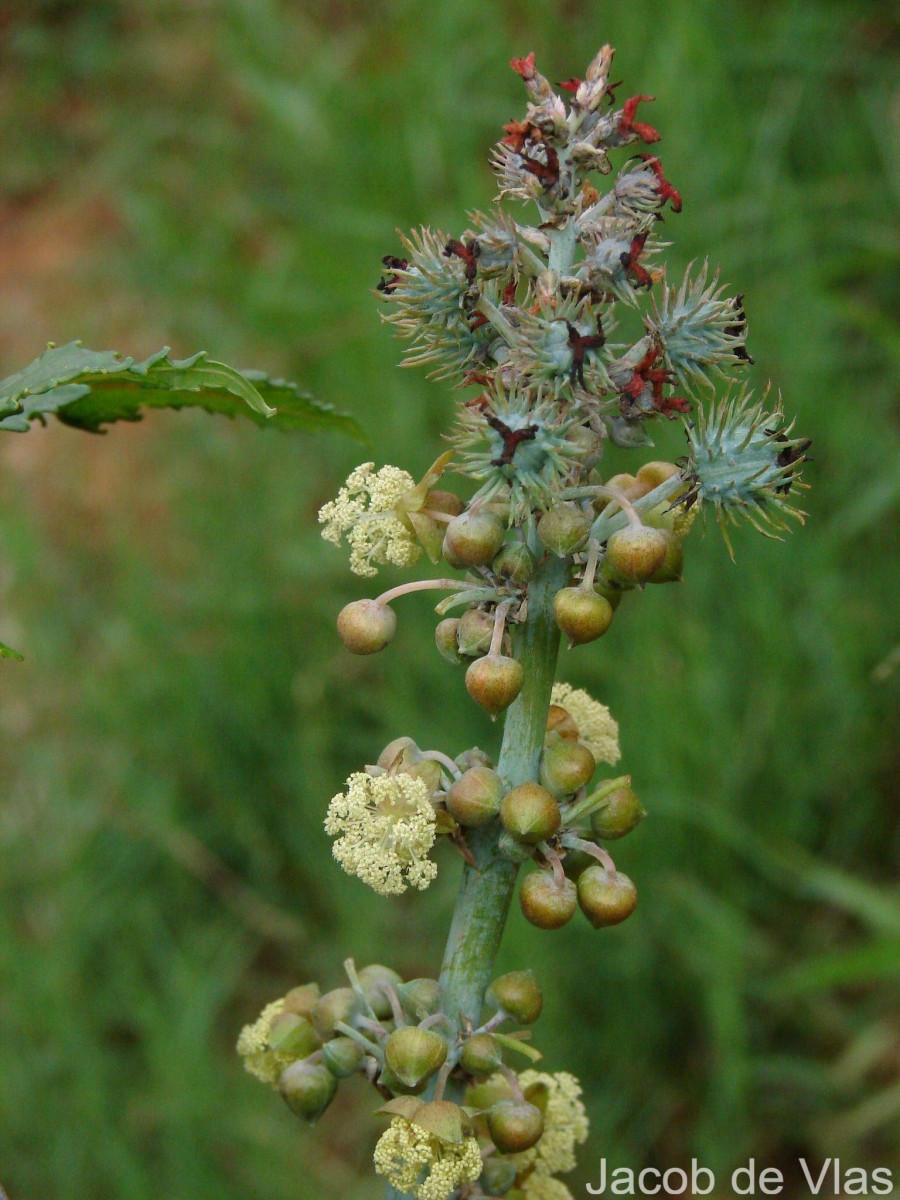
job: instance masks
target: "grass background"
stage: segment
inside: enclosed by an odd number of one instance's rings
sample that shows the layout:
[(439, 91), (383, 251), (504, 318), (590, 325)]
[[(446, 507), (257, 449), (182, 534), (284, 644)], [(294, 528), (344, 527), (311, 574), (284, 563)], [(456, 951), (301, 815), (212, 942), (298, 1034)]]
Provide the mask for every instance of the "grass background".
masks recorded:
[[(373, 437), (371, 456), (420, 472), (432, 461), (454, 401), (447, 388), (395, 368), (399, 352), (370, 293), (397, 228), (427, 222), (454, 233), (493, 195), (486, 150), (523, 99), (506, 59), (534, 48), (552, 79), (578, 73), (602, 40), (614, 42), (625, 94), (653, 92), (665, 169), (685, 197), (684, 214), (668, 221), (671, 272), (707, 254), (747, 298), (756, 380), (772, 379), (814, 444), (808, 526), (781, 545), (742, 535), (735, 567), (713, 533), (690, 544), (685, 584), (628, 599), (604, 642), (564, 658), (562, 675), (608, 700), (622, 723), (625, 758), (651, 816), (617, 856), (641, 888), (640, 912), (622, 930), (598, 935), (579, 920), (554, 936), (511, 919), (500, 966), (533, 965), (546, 982), (547, 1006), (537, 1032), (551, 1069), (574, 1069), (585, 1083), (593, 1134), (570, 1185), (576, 1193), (605, 1155), (613, 1166), (678, 1165), (695, 1156), (721, 1174), (752, 1156), (786, 1171), (786, 1196), (806, 1195), (795, 1160), (895, 1167), (900, 1128), (900, 910), (896, 792), (896, 439), (890, 423), (898, 353), (896, 326), (896, 27), (887, 6), (861, 0), (634, 0), (612, 3), (221, 0), (11, 0), (0, 13), (0, 373), (22, 366), (51, 338), (144, 354), (162, 345), (292, 374), (359, 417)], [(435, 887), (409, 901), (378, 902), (332, 865), (322, 811), (347, 774), (399, 733), (452, 752), (499, 737), (466, 698), (460, 676), (432, 651), (430, 606), (408, 600), (392, 650), (370, 662), (338, 653), (332, 617), (360, 588), (315, 529), (315, 512), (362, 455), (346, 442), (274, 435), (192, 414), (166, 415), (95, 438), (55, 425), (0, 445), (0, 637), (28, 654), (0, 678), (0, 1176), (12, 1200), (354, 1200), (373, 1195), (371, 1097), (352, 1081), (312, 1133), (242, 1072), (231, 1051), (237, 1029), (268, 999), (307, 977), (336, 986), (342, 957), (388, 961), (410, 976), (437, 969), (457, 873), (449, 856)], [(662, 431), (659, 456), (681, 452), (678, 430)]]

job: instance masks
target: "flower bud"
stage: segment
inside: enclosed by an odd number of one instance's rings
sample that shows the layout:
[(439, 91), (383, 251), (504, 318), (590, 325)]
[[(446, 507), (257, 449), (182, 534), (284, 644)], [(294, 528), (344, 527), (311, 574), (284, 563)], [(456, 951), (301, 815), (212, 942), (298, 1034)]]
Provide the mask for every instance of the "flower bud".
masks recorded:
[(402, 1082), (388, 1066), (384, 1066), (379, 1074), (378, 1081), (381, 1086), (395, 1095), (420, 1095), (427, 1086), (427, 1080), (423, 1080), (414, 1085), (408, 1085)]
[(380, 964), (369, 964), (358, 971), (357, 978), (362, 990), (376, 1017), (383, 1020), (393, 1016), (393, 1009), (386, 989), (390, 987), (396, 990), (402, 982), (402, 978), (398, 973), (387, 967)]
[(499, 551), (504, 538), (505, 528), (499, 517), (486, 509), (482, 508), (474, 511), (463, 512), (448, 523), (443, 542), (443, 553), (449, 564), (458, 568), (487, 565)]
[(513, 1093), (509, 1082), (504, 1075), (498, 1073), (472, 1083), (465, 1091), (464, 1098), (466, 1106), (470, 1108), (485, 1111), (501, 1100), (509, 1100), (513, 1098)]
[(601, 839), (613, 840), (623, 837), (634, 829), (647, 814), (636, 794), (630, 786), (626, 785), (610, 793), (604, 800), (603, 804), (591, 814), (591, 825), (593, 833)]
[(613, 876), (599, 863), (595, 863), (579, 876), (577, 886), (579, 905), (593, 926), (599, 928), (619, 924), (630, 916), (637, 904), (637, 894), (635, 886), (630, 878), (620, 872)]
[(502, 1054), (499, 1043), (490, 1033), (472, 1035), (463, 1044), (459, 1061), (463, 1069), (469, 1074), (475, 1076), (486, 1076), (496, 1071), (502, 1063)]
[(658, 584), (681, 581), (682, 576), (684, 559), (683, 540), (672, 532), (666, 531), (661, 531), (666, 543), (666, 552), (661, 564), (648, 579), (647, 583)]
[(544, 1126), (544, 1118), (540, 1108), (529, 1103), (512, 1100), (499, 1102), (487, 1112), (487, 1123), (491, 1138), (498, 1151), (505, 1154), (519, 1153), (529, 1149), (537, 1143), (543, 1134)]
[(546, 746), (541, 760), (540, 777), (542, 785), (558, 795), (571, 795), (588, 784), (593, 775), (596, 765), (596, 760), (590, 750), (580, 742), (573, 742), (560, 739)]
[(565, 873), (569, 878), (576, 880), (586, 869), (597, 861), (595, 857), (582, 850), (574, 849), (567, 849), (562, 860)]
[(435, 642), (440, 655), (453, 665), (459, 665), (463, 660), (459, 650), (457, 637), (460, 622), (458, 618), (445, 618), (439, 622), (435, 629)]
[(558, 626), (568, 639), (570, 646), (587, 643), (600, 637), (608, 630), (613, 618), (613, 609), (610, 602), (593, 590), (589, 591), (579, 587), (568, 587), (556, 592), (553, 601), (554, 614)]
[[(629, 501), (637, 500), (652, 490), (652, 485), (646, 480), (639, 480), (629, 473), (619, 473), (606, 481), (606, 487), (621, 491)], [(600, 502), (600, 507), (604, 507), (611, 501), (605, 495)]]
[(519, 892), (519, 899), (521, 910), (528, 921), (539, 928), (551, 930), (561, 928), (574, 916), (577, 906), (577, 890), (575, 884), (566, 877), (560, 886), (552, 873), (544, 870), (535, 870), (523, 879)]
[(614, 612), (618, 609), (622, 597), (627, 591), (632, 590), (633, 585), (627, 585), (611, 578), (599, 571), (594, 580), (594, 591), (609, 602)]
[(340, 612), (337, 619), (337, 628), (339, 636), (346, 648), (352, 653), (364, 655), (375, 653), (383, 649), (394, 638), (397, 622), (396, 614), (389, 606), (372, 599), (362, 599), (348, 604)]
[(392, 1073), (407, 1087), (414, 1087), (428, 1079), (440, 1069), (447, 1057), (447, 1045), (443, 1038), (434, 1031), (413, 1026), (404, 1026), (390, 1034), (385, 1045), (385, 1061)]
[(493, 761), (488, 754), (476, 747), (472, 747), (458, 754), (454, 761), (463, 773), (473, 766), (484, 766), (489, 768), (493, 768)]
[(544, 546), (559, 557), (563, 558), (575, 553), (585, 545), (589, 535), (591, 524), (591, 517), (575, 505), (564, 503), (544, 513), (538, 522), (537, 529), (538, 536)]
[(485, 1162), (483, 1170), (479, 1180), (479, 1184), (486, 1195), (493, 1197), (503, 1197), (511, 1190), (515, 1182), (517, 1170), (512, 1162), (496, 1155), (492, 1155)]
[(647, 581), (662, 564), (666, 556), (667, 544), (662, 531), (642, 525), (627, 527), (614, 533), (609, 537), (604, 562), (605, 569), (614, 577), (628, 583), (639, 584)]
[(417, 1020), (421, 1020), (440, 1011), (442, 1000), (441, 988), (437, 980), (429, 978), (417, 978), (401, 984), (398, 988), (398, 993), (404, 1010)]
[(310, 1019), (314, 1008), (320, 997), (320, 991), (318, 983), (313, 982), (290, 989), (284, 998), (282, 1012), (290, 1012)]
[(337, 1080), (325, 1066), (318, 1064), (309, 1065), (302, 1061), (289, 1065), (278, 1080), (278, 1088), (288, 1106), (295, 1114), (313, 1122), (318, 1119), (332, 1101), (337, 1089)]
[(459, 620), (457, 637), (460, 654), (469, 657), (478, 657), (487, 653), (490, 646), (494, 625), (494, 618), (480, 609), (474, 608), (466, 611)]
[(530, 845), (534, 845), (551, 837), (558, 831), (561, 821), (559, 805), (552, 793), (535, 782), (527, 782), (514, 788), (504, 797), (500, 809), (500, 818), (506, 832), (519, 841)]
[(356, 1073), (362, 1062), (364, 1055), (363, 1049), (350, 1038), (341, 1036), (333, 1039), (325, 1043), (322, 1052), (323, 1060), (328, 1070), (338, 1079), (348, 1077)]
[(642, 483), (649, 484), (651, 491), (679, 473), (679, 469), (674, 463), (663, 461), (651, 461), (640, 467), (636, 475), (636, 480)]
[(528, 970), (509, 973), (495, 979), (486, 991), (485, 1000), (490, 1007), (503, 1010), (507, 1015), (519, 1024), (526, 1025), (534, 1023), (541, 1014), (543, 1003), (541, 988), (533, 972)]
[(530, 581), (536, 568), (536, 559), (524, 542), (511, 542), (504, 545), (491, 564), (491, 571), (500, 578), (508, 581), (512, 584), (523, 587)]
[(335, 1029), (337, 1023), (351, 1024), (354, 1017), (358, 1015), (360, 1010), (360, 1001), (351, 988), (343, 987), (326, 992), (316, 1004), (312, 1012), (312, 1024), (319, 1037), (323, 1042), (337, 1035)]
[(465, 678), (466, 686), (470, 696), (494, 718), (514, 701), (521, 690), (524, 680), (524, 670), (521, 663), (510, 657), (502, 655), (487, 655), (472, 662), (467, 670)]
[(443, 489), (433, 489), (427, 493), (423, 507), (435, 511), (447, 514), (453, 517), (460, 515), (463, 511), (464, 507), (463, 501), (453, 492)]
[(486, 824), (498, 814), (502, 800), (504, 787), (498, 774), (484, 766), (473, 766), (450, 786), (446, 796), (447, 808), (459, 824), (470, 827), (478, 827)]
[(268, 1038), (269, 1046), (276, 1051), (295, 1058), (305, 1058), (321, 1047), (321, 1043), (311, 1023), (306, 1017), (297, 1014), (282, 1011), (271, 1023)]

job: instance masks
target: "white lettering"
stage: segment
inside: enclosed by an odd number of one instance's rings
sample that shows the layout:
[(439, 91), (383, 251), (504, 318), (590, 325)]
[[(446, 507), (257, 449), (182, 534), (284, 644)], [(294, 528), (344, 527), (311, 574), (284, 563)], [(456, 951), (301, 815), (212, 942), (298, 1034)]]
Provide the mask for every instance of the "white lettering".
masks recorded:
[[(668, 1168), (663, 1177), (663, 1188), (668, 1195), (681, 1195), (688, 1190), (688, 1178), (686, 1172), (680, 1168)], [(680, 1177), (681, 1182), (679, 1187), (673, 1188), (670, 1180), (670, 1176)]]
[(618, 1168), (613, 1172), (611, 1190), (614, 1194), (621, 1195), (631, 1195), (635, 1194), (635, 1185), (633, 1172), (627, 1168)]
[(658, 1180), (660, 1177), (660, 1172), (654, 1168), (646, 1168), (640, 1172), (638, 1179), (638, 1186), (641, 1194), (648, 1195), (654, 1195), (659, 1193), (660, 1189), (660, 1184), (658, 1183), (652, 1188), (646, 1185), (644, 1181), (645, 1176), (653, 1176)]
[(781, 1172), (776, 1168), (766, 1168), (760, 1172), (759, 1179), (759, 1184), (761, 1191), (768, 1195), (778, 1195), (783, 1189), (783, 1177)]
[[(751, 1159), (746, 1167), (737, 1168), (733, 1173), (731, 1179), (732, 1189), (737, 1195), (746, 1196), (751, 1195), (755, 1189), (755, 1159)], [(740, 1177), (746, 1176), (747, 1182), (746, 1187), (741, 1186)]]
[(800, 1158), (799, 1163), (807, 1183), (813, 1195), (818, 1195), (819, 1191), (824, 1183), (825, 1177), (832, 1162), (831, 1158), (826, 1159), (817, 1180), (814, 1182), (810, 1171), (804, 1158)]
[[(708, 1168), (699, 1166), (696, 1159), (692, 1159), (691, 1164), (691, 1191), (694, 1196), (705, 1196), (710, 1194), (715, 1187), (715, 1177), (712, 1171)], [(708, 1181), (708, 1186), (701, 1188), (700, 1183), (700, 1176), (705, 1176)]]
[(586, 1190), (589, 1195), (601, 1195), (605, 1193), (607, 1184), (606, 1174), (607, 1170), (605, 1157), (600, 1162), (600, 1182), (596, 1187), (590, 1183), (586, 1184)]
[(872, 1171), (872, 1190), (875, 1195), (889, 1195), (893, 1190), (893, 1179), (892, 1170), (885, 1168), (877, 1168)]

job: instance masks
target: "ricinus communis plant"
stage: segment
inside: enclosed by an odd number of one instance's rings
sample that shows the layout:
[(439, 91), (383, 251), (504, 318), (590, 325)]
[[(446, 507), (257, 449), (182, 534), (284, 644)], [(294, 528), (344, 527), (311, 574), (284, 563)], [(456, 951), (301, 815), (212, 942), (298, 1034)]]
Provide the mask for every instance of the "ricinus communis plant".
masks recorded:
[[(492, 980), (496, 955), (517, 881), (523, 914), (536, 927), (555, 930), (581, 912), (598, 930), (624, 922), (638, 903), (636, 884), (617, 869), (607, 845), (631, 832), (645, 815), (630, 775), (618, 775), (618, 727), (606, 706), (555, 677), (561, 636), (572, 648), (603, 637), (627, 594), (681, 579), (685, 541), (700, 511), (712, 512), (725, 535), (742, 520), (773, 537), (804, 516), (793, 503), (808, 442), (794, 437), (779, 405), (755, 398), (742, 378), (751, 364), (742, 296), (729, 294), (706, 265), (689, 267), (680, 286), (669, 285), (661, 261), (663, 216), (681, 211), (681, 197), (652, 147), (661, 136), (637, 112), (652, 97), (636, 94), (618, 105), (610, 75), (613, 50), (604, 45), (581, 78), (553, 88), (529, 56), (510, 63), (528, 90), (525, 117), (508, 123), (491, 159), (500, 182), (498, 206), (457, 237), (421, 228), (385, 259), (379, 291), (387, 320), (407, 343), (406, 360), (466, 388), (446, 450), (418, 482), (402, 468), (363, 463), (319, 515), (327, 541), (349, 544), (351, 571), (372, 578), (383, 563), (409, 568), (424, 557), (458, 573), (420, 579), (345, 606), (337, 621), (346, 649), (364, 655), (382, 651), (395, 635), (395, 600), (430, 589), (449, 592), (437, 605), (436, 650), (462, 672), (469, 695), (493, 718), (505, 712), (502, 743), (495, 760), (478, 749), (421, 749), (409, 735), (395, 739), (330, 801), (325, 823), (339, 865), (385, 897), (428, 886), (438, 870), (430, 855), (439, 837), (450, 840), (462, 856), (462, 877), (439, 978), (405, 980), (388, 966), (346, 963), (347, 983), (324, 992), (307, 982), (268, 1006), (238, 1039), (245, 1065), (308, 1121), (323, 1114), (343, 1077), (360, 1073), (375, 1087), (388, 1122), (373, 1159), (392, 1197), (563, 1200), (572, 1194), (557, 1176), (571, 1170), (588, 1125), (576, 1078), (534, 1069), (541, 1056), (528, 1037), (543, 1002), (539, 983), (526, 968)], [(677, 461), (646, 461), (654, 421), (681, 420), (686, 434), (685, 455)], [(633, 473), (603, 474), (604, 451), (611, 444), (642, 457)], [(506, 199), (536, 205), (534, 224), (522, 223), (499, 205)], [(614, 341), (618, 322), (636, 314), (643, 324), (637, 340)], [(599, 188), (616, 151), (632, 147), (607, 191)], [(444, 486), (451, 469), (468, 484), (466, 499)]]

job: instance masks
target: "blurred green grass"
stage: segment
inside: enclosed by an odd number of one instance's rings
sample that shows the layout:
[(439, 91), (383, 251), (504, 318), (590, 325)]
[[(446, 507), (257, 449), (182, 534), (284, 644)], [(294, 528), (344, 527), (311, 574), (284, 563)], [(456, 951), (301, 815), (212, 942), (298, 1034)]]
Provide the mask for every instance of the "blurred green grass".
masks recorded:
[[(898, 1167), (900, 903), (896, 882), (896, 438), (891, 423), (896, 380), (897, 163), (891, 141), (897, 27), (887, 7), (857, 0), (478, 4), (226, 1), (7, 4), (0, 18), (2, 368), (19, 366), (51, 338), (146, 352), (169, 339), (179, 355), (201, 347), (230, 362), (287, 372), (358, 416), (373, 436), (372, 456), (420, 471), (432, 461), (453, 400), (448, 389), (396, 368), (398, 351), (370, 293), (397, 228), (427, 222), (456, 233), (493, 195), (486, 150), (523, 99), (506, 59), (534, 48), (553, 79), (577, 73), (601, 41), (612, 40), (627, 92), (653, 92), (667, 173), (685, 195), (685, 213), (669, 220), (671, 272), (706, 255), (747, 298), (756, 380), (771, 379), (814, 444), (808, 526), (781, 545), (743, 535), (734, 567), (713, 532), (691, 547), (685, 584), (627, 600), (601, 648), (574, 651), (562, 674), (608, 700), (622, 724), (625, 759), (651, 815), (618, 856), (642, 889), (638, 916), (605, 937), (574, 925), (544, 936), (513, 916), (500, 965), (533, 964), (549, 985), (538, 1037), (552, 1069), (574, 1069), (584, 1080), (594, 1131), (571, 1187), (595, 1176), (601, 1154), (615, 1165), (675, 1165), (694, 1155), (720, 1172), (752, 1156), (783, 1167), (797, 1196), (796, 1156)], [(370, 1197), (370, 1098), (352, 1083), (312, 1134), (242, 1073), (230, 1050), (237, 1030), (269, 998), (303, 977), (335, 982), (343, 956), (387, 960), (410, 975), (435, 971), (457, 875), (449, 855), (437, 884), (420, 898), (376, 905), (332, 864), (320, 817), (344, 777), (401, 732), (451, 751), (498, 738), (466, 699), (459, 676), (433, 652), (429, 606), (408, 601), (392, 651), (372, 662), (337, 654), (332, 616), (360, 588), (315, 529), (315, 512), (360, 457), (348, 443), (271, 435), (185, 413), (93, 438), (56, 426), (0, 445), (0, 636), (27, 653), (25, 664), (3, 664), (0, 698), (0, 1177), (14, 1200)], [(677, 429), (660, 435), (660, 456), (681, 452)]]

